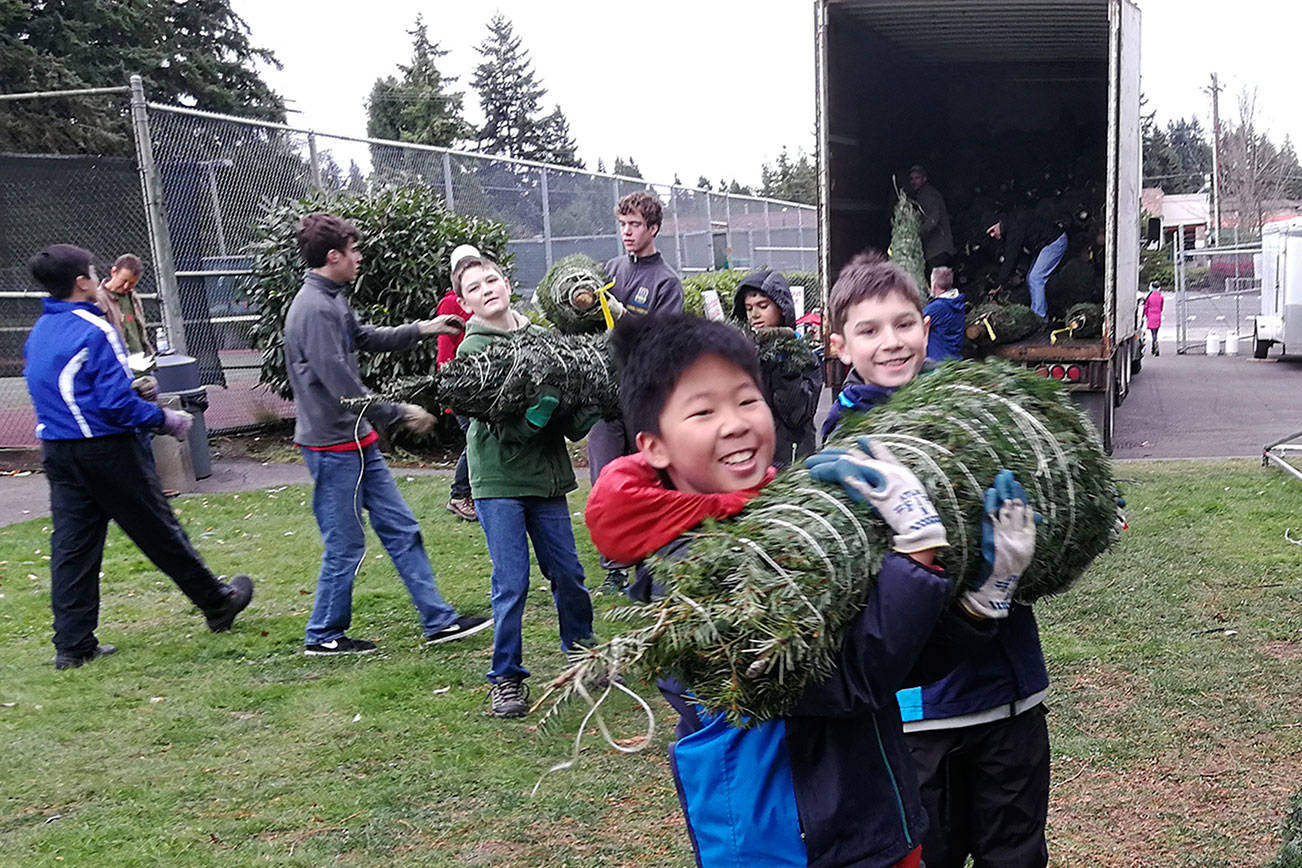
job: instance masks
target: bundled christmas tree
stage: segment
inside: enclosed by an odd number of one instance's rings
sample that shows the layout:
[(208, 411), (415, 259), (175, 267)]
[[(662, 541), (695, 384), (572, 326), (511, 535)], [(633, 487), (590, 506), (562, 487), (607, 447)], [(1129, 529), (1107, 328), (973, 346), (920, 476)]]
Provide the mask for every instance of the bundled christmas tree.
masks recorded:
[(1033, 334), (1043, 324), (1040, 319), (1028, 306), (1017, 304), (983, 303), (970, 308), (965, 317), (965, 335), (980, 350), (1014, 342)]
[(581, 334), (605, 331), (607, 327), (598, 298), (599, 292), (609, 281), (603, 266), (595, 260), (583, 254), (573, 254), (558, 261), (548, 270), (536, 289), (534, 299), (547, 320), (564, 334)]
[[(378, 397), (385, 401), (412, 401), (428, 408), (449, 409), (458, 414), (480, 419), (490, 424), (519, 419), (544, 391), (552, 391), (560, 397), (559, 411), (597, 408), (606, 419), (618, 418), (620, 411), (618, 390), (605, 335), (562, 335), (554, 332), (526, 329), (492, 342), (481, 351), (450, 360), (434, 375), (402, 379)], [(344, 405), (357, 410), (376, 398), (344, 399)]]
[[(733, 724), (746, 726), (782, 715), (808, 686), (829, 675), (846, 625), (860, 610), (892, 536), (887, 525), (867, 508), (852, 503), (840, 489), (814, 483), (802, 466), (787, 468), (734, 519), (707, 523), (692, 533), (691, 551), (679, 560), (651, 562), (656, 581), (666, 590), (662, 600), (618, 611), (619, 616), (643, 622), (582, 656), (553, 685), (560, 702), (615, 671), (632, 669), (648, 677), (667, 675), (680, 680), (711, 711), (726, 712)], [(863, 434), (886, 446), (922, 480), (944, 522), (951, 545), (938, 558), (960, 585), (975, 581), (982, 559), (980, 548), (984, 491), (999, 469), (1011, 469), (1026, 487), (1032, 507), (1043, 515), (1034, 561), (1023, 575), (1017, 598), (1026, 603), (1067, 589), (1117, 534), (1117, 489), (1097, 435), (1060, 385), (1003, 362), (956, 362), (907, 385), (869, 416), (850, 416), (830, 444), (849, 447)]]
[(1288, 812), (1283, 823), (1281, 849), (1266, 868), (1302, 868), (1302, 788), (1291, 796)]
[(1103, 308), (1101, 304), (1087, 303), (1080, 303), (1068, 308), (1064, 318), (1064, 331), (1068, 337), (1075, 339), (1087, 339), (1100, 337), (1102, 333), (1103, 321)]
[[(772, 370), (784, 376), (796, 376), (819, 365), (820, 361), (816, 353), (814, 344), (789, 328), (770, 328), (751, 333), (756, 341), (761, 367), (766, 370)], [(750, 332), (749, 326), (746, 331)]]
[(899, 264), (914, 277), (924, 304), (930, 300), (929, 283), (926, 272), (920, 229), (922, 216), (919, 207), (902, 190), (897, 200), (892, 219), (891, 241), (888, 253), (891, 260)]

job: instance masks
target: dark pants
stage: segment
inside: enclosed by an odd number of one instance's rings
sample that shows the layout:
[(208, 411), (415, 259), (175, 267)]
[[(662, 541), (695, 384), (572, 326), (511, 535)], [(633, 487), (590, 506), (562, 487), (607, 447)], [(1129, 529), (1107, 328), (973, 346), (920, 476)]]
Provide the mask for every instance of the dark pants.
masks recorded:
[[(595, 484), (601, 470), (612, 461), (622, 456), (631, 454), (636, 451), (635, 434), (629, 432), (623, 419), (619, 418), (614, 420), (603, 420), (596, 423), (588, 432), (587, 440), (590, 480)], [(609, 570), (624, 567), (601, 554), (599, 561), (602, 568)]]
[(1050, 776), (1050, 752), (1043, 704), (1011, 718), (970, 727), (905, 734), (918, 772), (922, 803), (930, 823), (923, 845), (923, 860), (927, 868), (962, 868), (971, 854), (975, 868), (1042, 868), (1049, 863), (1045, 836)]
[(224, 604), (226, 590), (195, 550), (163, 494), (154, 464), (136, 433), (86, 439), (43, 442), (43, 467), (49, 481), (52, 519), (51, 550), (51, 602), (54, 619), (54, 645), (59, 653), (82, 656), (95, 650), (100, 597), (99, 578), (108, 522), (111, 518), (162, 573), (166, 574), (195, 605), (206, 611)]
[(937, 267), (951, 267), (953, 263), (953, 254), (947, 252), (941, 253), (926, 259), (924, 266), (928, 279), (930, 278), (930, 272)]
[[(471, 497), (471, 490), (469, 480), (467, 450), (464, 446), (455, 467), (453, 479), (450, 491), (450, 498), (454, 500), (463, 499)], [(463, 433), (467, 432), (470, 421), (468, 417), (456, 416), (457, 421)]]

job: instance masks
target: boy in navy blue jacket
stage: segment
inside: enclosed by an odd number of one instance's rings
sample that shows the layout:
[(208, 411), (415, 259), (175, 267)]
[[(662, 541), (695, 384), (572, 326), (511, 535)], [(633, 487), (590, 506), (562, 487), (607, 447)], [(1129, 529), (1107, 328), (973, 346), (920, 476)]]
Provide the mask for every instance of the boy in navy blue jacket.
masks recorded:
[[(952, 668), (950, 657), (990, 634), (1034, 549), (1034, 525), (1008, 474), (1002, 489), (1007, 496), (997, 519), (1009, 534), (1003, 574), (962, 595), (963, 607), (951, 604), (952, 579), (934, 566), (934, 552), (947, 544), (944, 528), (914, 475), (865, 439), (857, 450), (823, 453), (810, 459), (814, 478), (843, 485), (852, 498), (871, 503), (896, 530), (894, 551), (885, 557), (862, 611), (847, 627), (835, 674), (808, 689), (787, 716), (741, 730), (697, 704), (688, 686), (662, 680), (659, 688), (681, 715), (670, 759), (697, 861), (702, 868), (728, 865), (917, 866), (924, 818), (893, 692)], [(724, 324), (676, 315), (619, 326), (614, 342), (625, 420), (636, 433), (638, 453), (612, 461), (593, 488), (588, 507), (589, 527), (599, 550), (617, 542), (616, 556), (676, 555), (690, 545), (690, 529), (705, 518), (733, 516), (773, 475), (774, 421), (761, 393), (755, 346), (741, 333)], [(648, 597), (651, 588), (641, 581), (634, 592)]]
[[(1044, 706), (1048, 677), (1032, 608), (1014, 603), (992, 642), (983, 643), (947, 676), (902, 690), (898, 695), (904, 730), (916, 764), (922, 799), (930, 821), (922, 856), (928, 868), (962, 868), (970, 854), (977, 867), (1040, 868), (1048, 863), (1045, 835), (1049, 785), (1049, 745)], [(854, 371), (835, 403), (824, 432), (826, 438), (846, 412), (868, 412), (924, 370), (929, 323), (921, 312), (912, 278), (890, 263), (871, 257), (853, 260), (840, 275), (829, 299), (830, 347)]]
[(226, 631), (252, 598), (253, 586), (248, 576), (235, 576), (229, 585), (218, 580), (196, 552), (164, 496), (154, 465), (136, 431), (148, 428), (183, 439), (190, 426), (191, 416), (146, 402), (133, 390), (126, 349), (120, 336), (95, 303), (97, 284), (90, 252), (61, 243), (36, 254), (30, 265), (32, 276), (50, 295), (24, 346), (24, 374), (38, 420), (36, 432), (42, 443), (43, 467), (49, 481), (53, 530), (51, 536), (51, 591), (57, 669), (68, 669), (117, 651), (114, 646), (98, 644), (99, 576), (108, 521), (112, 518), (160, 571), (168, 575), (205, 615), (208, 627), (215, 632)]

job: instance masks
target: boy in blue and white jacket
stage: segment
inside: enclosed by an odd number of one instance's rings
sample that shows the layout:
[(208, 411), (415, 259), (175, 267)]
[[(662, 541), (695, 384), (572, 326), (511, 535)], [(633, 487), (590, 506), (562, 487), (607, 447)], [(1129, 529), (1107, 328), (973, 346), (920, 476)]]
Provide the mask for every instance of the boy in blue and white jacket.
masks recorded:
[[(1006, 532), (1001, 575), (960, 596), (961, 606), (952, 602), (952, 578), (934, 566), (935, 551), (947, 544), (945, 530), (915, 476), (875, 445), (862, 441), (858, 450), (824, 452), (809, 459), (812, 479), (843, 486), (853, 500), (870, 504), (895, 529), (894, 550), (886, 555), (859, 614), (845, 627), (835, 672), (807, 690), (785, 716), (740, 729), (698, 703), (689, 685), (662, 679), (658, 687), (681, 716), (670, 760), (697, 862), (703, 868), (743, 865), (916, 868), (926, 821), (900, 725), (895, 690), (947, 672), (967, 649), (989, 637), (1034, 549), (1034, 525), (1009, 473), (1001, 473), (998, 526)], [(761, 392), (755, 344), (729, 325), (678, 315), (619, 324), (613, 342), (625, 420), (636, 435), (638, 453), (616, 459), (603, 470), (588, 500), (587, 519), (597, 548), (622, 558), (658, 553), (671, 559), (691, 546), (692, 528), (705, 518), (734, 515), (773, 477), (774, 421)], [(652, 594), (649, 584), (639, 580), (634, 594)]]
[[(906, 738), (916, 765), (922, 800), (930, 821), (921, 856), (928, 868), (962, 868), (970, 854), (976, 867), (1042, 868), (1048, 861), (1045, 833), (1049, 785), (1049, 743), (1043, 703), (1048, 687), (1048, 677), (1032, 608), (1014, 603), (992, 640), (976, 647), (950, 674), (926, 684), (902, 689), (897, 695)], [(852, 262), (837, 280), (857, 283), (861, 290), (855, 298), (831, 297), (829, 345), (852, 370), (822, 431), (825, 439), (848, 413), (866, 413), (887, 400), (895, 390), (925, 370), (930, 322), (921, 309), (912, 280), (905, 275), (884, 278), (881, 264)]]
[(115, 652), (116, 647), (98, 643), (99, 576), (108, 521), (113, 519), (160, 571), (168, 575), (205, 615), (208, 627), (215, 632), (226, 631), (252, 598), (253, 588), (249, 576), (235, 576), (229, 585), (219, 580), (195, 551), (167, 501), (138, 429), (154, 429), (183, 439), (192, 422), (189, 414), (158, 407), (135, 394), (122, 339), (95, 303), (97, 282), (90, 252), (61, 243), (36, 254), (30, 267), (33, 278), (50, 294), (43, 302), (43, 311), (24, 345), (24, 374), (38, 420), (36, 432), (42, 443), (43, 467), (49, 481), (52, 519), (51, 550), (51, 591), (57, 669), (68, 669)]

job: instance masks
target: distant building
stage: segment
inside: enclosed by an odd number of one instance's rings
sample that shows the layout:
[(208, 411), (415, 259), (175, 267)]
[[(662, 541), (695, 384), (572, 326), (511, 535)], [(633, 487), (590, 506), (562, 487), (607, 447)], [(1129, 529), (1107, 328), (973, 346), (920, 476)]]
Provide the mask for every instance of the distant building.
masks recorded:
[(1165, 194), (1160, 187), (1144, 188), (1141, 193), (1141, 208), (1145, 219), (1144, 238), (1148, 245), (1165, 247), (1176, 243), (1177, 232), (1183, 235), (1182, 249), (1204, 248), (1207, 244), (1211, 217), (1209, 196), (1205, 193), (1179, 194)]

